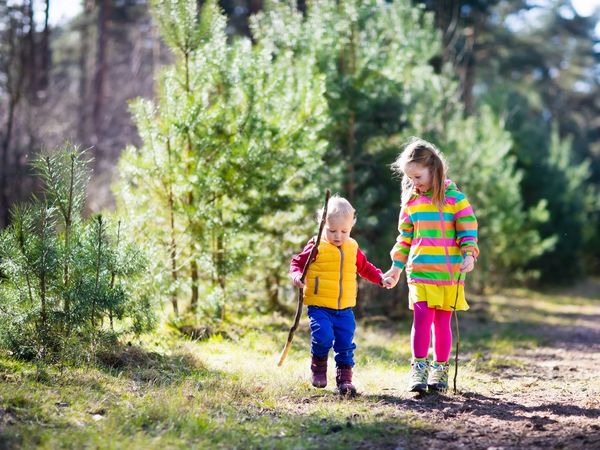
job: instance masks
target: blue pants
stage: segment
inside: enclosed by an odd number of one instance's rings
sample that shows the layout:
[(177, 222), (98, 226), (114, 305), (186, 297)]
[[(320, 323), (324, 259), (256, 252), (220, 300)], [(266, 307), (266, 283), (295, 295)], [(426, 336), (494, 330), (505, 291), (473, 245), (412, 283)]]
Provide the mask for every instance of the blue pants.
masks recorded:
[(339, 310), (315, 306), (308, 306), (308, 316), (310, 321), (311, 339), (311, 352), (313, 356), (320, 357), (324, 357), (328, 355), (330, 349), (333, 347), (334, 351), (334, 357), (337, 366), (344, 365), (354, 366), (354, 350), (356, 346), (353, 340), (356, 324), (352, 308), (347, 308)]

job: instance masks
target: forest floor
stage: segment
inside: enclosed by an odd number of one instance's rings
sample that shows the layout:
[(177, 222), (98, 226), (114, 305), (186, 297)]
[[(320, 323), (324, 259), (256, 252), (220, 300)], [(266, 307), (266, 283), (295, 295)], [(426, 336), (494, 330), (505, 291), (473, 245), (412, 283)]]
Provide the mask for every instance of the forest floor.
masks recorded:
[(431, 396), (397, 401), (398, 407), (410, 409), (423, 421), (440, 425), (412, 434), (408, 448), (452, 449), (457, 448), (479, 449), (600, 449), (600, 283), (589, 281), (571, 293), (551, 296), (537, 296), (526, 292), (478, 299), (473, 310), (461, 315), (465, 339), (473, 339), (474, 349), (477, 345), (476, 330), (489, 319), (488, 311), (496, 309), (496, 319), (504, 323), (504, 331), (513, 330), (515, 338), (522, 337), (522, 341), (511, 350), (504, 363), (501, 359), (473, 372), (467, 386), (459, 387), (459, 395)]
[(569, 291), (541, 292), (512, 289), (493, 296), (469, 296), (471, 310), (459, 313), (461, 348), (456, 395), (452, 391), (453, 365), (450, 376), (451, 389), (444, 395), (432, 394), (420, 396), (405, 391), (410, 355), (409, 341), (410, 321), (394, 322), (385, 318), (366, 318), (357, 329), (355, 381), (361, 395), (343, 399), (334, 392), (334, 375), (330, 369), (327, 389), (314, 389), (309, 382), (309, 335), (305, 316), (284, 366), (275, 366), (292, 318), (271, 316), (232, 325), (228, 332), (202, 341), (184, 339), (165, 328), (115, 353), (103, 356), (98, 364), (76, 368), (35, 365), (0, 356), (0, 448), (88, 448), (351, 449), (600, 449), (600, 281), (589, 281)]

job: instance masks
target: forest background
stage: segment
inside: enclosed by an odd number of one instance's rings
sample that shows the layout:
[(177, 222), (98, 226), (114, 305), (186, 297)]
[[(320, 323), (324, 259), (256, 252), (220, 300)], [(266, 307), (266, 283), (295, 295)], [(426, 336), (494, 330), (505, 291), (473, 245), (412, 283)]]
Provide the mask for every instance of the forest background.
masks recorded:
[[(134, 319), (137, 331), (155, 326), (143, 310), (161, 311), (181, 328), (223, 326), (229, 316), (292, 311), (295, 296), (286, 275), (289, 259), (315, 231), (314, 213), (326, 187), (347, 197), (357, 207), (358, 221), (353, 234), (372, 261), (385, 270), (396, 234), (400, 189), (388, 168), (407, 139), (415, 134), (435, 142), (448, 157), (452, 176), (471, 199), (480, 221), (481, 257), (469, 285), (480, 293), (513, 283), (544, 286), (576, 282), (600, 271), (600, 121), (597, 13), (582, 17), (569, 1), (301, 2), (224, 1), (217, 3), (157, 1), (152, 9), (147, 1), (84, 1), (78, 15), (53, 26), (48, 19), (54, 0), (0, 2), (0, 226), (4, 227), (3, 272), (6, 321), (18, 310), (24, 324), (11, 332), (10, 343), (41, 316), (62, 331), (66, 322), (83, 320), (96, 329), (113, 322), (113, 314)], [(357, 315), (406, 316), (405, 290), (384, 291), (363, 283), (360, 287)], [(20, 208), (36, 192), (48, 220), (37, 223), (41, 213)], [(19, 250), (19, 229), (33, 236), (29, 257)], [(41, 248), (51, 249), (57, 262), (41, 270), (34, 261), (48, 261)], [(20, 253), (24, 258), (20, 267), (11, 264)], [(40, 235), (57, 238), (46, 246)], [(77, 266), (89, 268), (78, 274), (69, 275)], [(62, 157), (47, 155), (62, 147)], [(100, 256), (104, 243), (111, 257)]]

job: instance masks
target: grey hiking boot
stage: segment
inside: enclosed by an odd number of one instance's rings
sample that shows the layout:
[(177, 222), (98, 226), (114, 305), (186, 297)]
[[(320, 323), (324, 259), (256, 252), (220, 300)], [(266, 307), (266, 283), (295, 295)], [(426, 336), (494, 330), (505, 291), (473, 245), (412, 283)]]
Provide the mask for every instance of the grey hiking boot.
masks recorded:
[(434, 362), (431, 365), (428, 380), (427, 382), (429, 390), (433, 392), (439, 392), (444, 393), (448, 388), (448, 382), (449, 362), (442, 363)]
[(427, 360), (424, 358), (415, 358), (411, 364), (411, 369), (409, 377), (409, 391), (413, 392), (424, 393), (427, 391), (428, 369), (429, 365)]

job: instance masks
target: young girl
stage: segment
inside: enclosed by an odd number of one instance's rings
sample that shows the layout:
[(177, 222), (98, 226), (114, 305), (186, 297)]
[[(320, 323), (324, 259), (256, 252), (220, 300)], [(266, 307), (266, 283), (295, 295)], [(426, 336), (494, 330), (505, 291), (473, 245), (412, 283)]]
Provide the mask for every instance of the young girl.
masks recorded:
[(295, 287), (304, 288), (304, 304), (308, 306), (308, 316), (310, 321), (312, 362), (311, 360), (312, 382), (314, 387), (323, 388), (327, 385), (327, 363), (329, 351), (333, 347), (337, 369), (336, 380), (338, 393), (354, 395), (357, 391), (352, 383), (352, 369), (354, 365), (354, 350), (356, 346), (353, 340), (356, 326), (353, 309), (356, 303), (357, 283), (356, 274), (383, 287), (382, 272), (368, 261), (355, 240), (349, 236), (355, 221), (355, 210), (347, 200), (334, 195), (329, 201), (324, 232), (315, 257), (308, 270), (305, 284), (300, 280), (305, 264), (314, 245), (314, 239), (310, 240), (301, 253), (293, 258), (290, 265), (290, 276)]
[[(477, 223), (473, 210), (466, 197), (451, 180), (447, 179), (447, 166), (443, 155), (432, 143), (414, 137), (392, 165), (392, 169), (402, 176), (402, 202), (399, 223), (399, 235), (391, 253), (393, 264), (391, 268), (384, 276), (392, 279), (391, 285), (397, 284), (402, 269), (406, 269), (409, 292), (409, 307), (415, 312), (411, 334), (412, 358), (409, 389), (414, 392), (437, 391), (444, 392), (448, 386), (448, 363), (452, 342), (450, 322), (452, 311), (469, 309), (464, 294), (464, 273), (472, 271), (479, 252), (477, 244)], [(434, 338), (434, 359), (430, 367), (427, 359), (429, 351), (432, 325)]]

